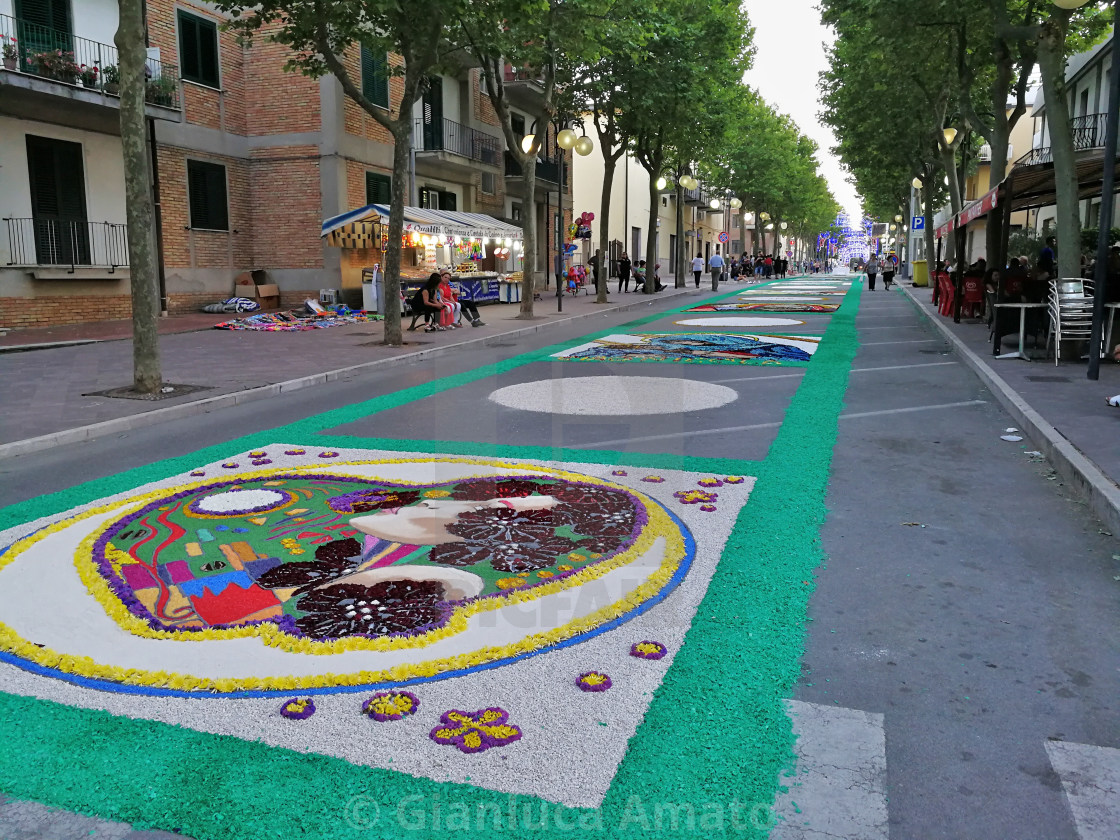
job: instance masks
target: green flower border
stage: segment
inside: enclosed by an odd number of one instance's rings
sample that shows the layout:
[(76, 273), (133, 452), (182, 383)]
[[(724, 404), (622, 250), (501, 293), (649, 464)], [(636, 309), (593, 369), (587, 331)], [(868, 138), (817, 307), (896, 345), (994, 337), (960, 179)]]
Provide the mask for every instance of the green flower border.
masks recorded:
[[(822, 560), (819, 535), (838, 420), (857, 343), (854, 322), (862, 287), (854, 284), (835, 313), (764, 462), (448, 442), (417, 442), (316, 434), (354, 420), (547, 358), (557, 349), (617, 331), (618, 327), (474, 370), (71, 488), (0, 510), (0, 529), (170, 476), (239, 451), (281, 442), (361, 447), (554, 461), (559, 460), (758, 476), (724, 551), (732, 561), (719, 565), (685, 640), (637, 732), (600, 809), (571, 809), (533, 797), (501, 794), (468, 785), (417, 778), (389, 770), (359, 767), (338, 759), (0, 692), (0, 721), (6, 743), (0, 753), (0, 789), (7, 795), (149, 828), (173, 829), (204, 840), (444, 838), (453, 830), (458, 837), (560, 839), (576, 832), (618, 838), (739, 836), (765, 839), (780, 772), (792, 766), (794, 737), (782, 704), (797, 679), (814, 570)], [(667, 316), (660, 313), (624, 325), (629, 329)], [(468, 826), (448, 821), (462, 818), (459, 802), (466, 808)]]

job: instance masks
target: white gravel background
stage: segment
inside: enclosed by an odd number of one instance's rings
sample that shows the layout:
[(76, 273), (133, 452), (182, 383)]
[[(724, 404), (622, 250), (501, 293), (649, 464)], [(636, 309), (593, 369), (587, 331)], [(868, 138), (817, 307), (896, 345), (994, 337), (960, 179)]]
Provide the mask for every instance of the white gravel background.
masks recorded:
[[(662, 470), (655, 473), (667, 479), (661, 484), (640, 481), (654, 471), (629, 468), (627, 476), (613, 476), (611, 466), (548, 462), (541, 465), (606, 478), (656, 498), (686, 523), (698, 541), (693, 567), (682, 583), (662, 602), (618, 628), (568, 648), (468, 675), (408, 687), (422, 701), (418, 713), (404, 720), (377, 724), (360, 713), (361, 705), (372, 691), (316, 696), (317, 713), (306, 721), (288, 721), (277, 714), (285, 697), (250, 699), (145, 697), (90, 690), (0, 664), (0, 690), (141, 719), (149, 719), (310, 753), (329, 754), (358, 765), (390, 769), (433, 780), (462, 782), (497, 791), (532, 795), (571, 806), (594, 807), (601, 803), (633, 735), (689, 627), (693, 615), (706, 590), (738, 512), (746, 500), (754, 480), (719, 488), (718, 512), (707, 513), (673, 499), (673, 491), (695, 487), (700, 474)], [(524, 734), (519, 742), (472, 755), (432, 742), (427, 734), (439, 723), (439, 715), (452, 708), (471, 712), (491, 705), (505, 708)], [(275, 468), (317, 464), (328, 471), (342, 461), (429, 456), (367, 450), (341, 450), (339, 459), (317, 459), (320, 449), (310, 445), (305, 456), (288, 457), (280, 454), (293, 445), (277, 444), (266, 448)], [(597, 669), (611, 675), (613, 687), (605, 693), (584, 693), (573, 685), (580, 672)], [(657, 662), (629, 657), (630, 645), (646, 638), (666, 643), (670, 654)], [(77, 508), (62, 516), (43, 519), (0, 533), (0, 545), (7, 545), (39, 526), (75, 513)], [(110, 498), (128, 498), (140, 492), (192, 480), (186, 474)], [(215, 468), (220, 461), (206, 468), (207, 476), (231, 473)], [(253, 470), (244, 454), (221, 460), (236, 460)], [(471, 474), (487, 473), (475, 465)]]

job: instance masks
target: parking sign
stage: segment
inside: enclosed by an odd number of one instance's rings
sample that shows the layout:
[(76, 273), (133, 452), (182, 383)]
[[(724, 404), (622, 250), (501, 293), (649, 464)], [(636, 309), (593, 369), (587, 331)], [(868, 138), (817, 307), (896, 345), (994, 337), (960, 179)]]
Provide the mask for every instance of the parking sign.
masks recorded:
[(924, 230), (924, 223), (925, 221), (924, 216), (912, 216), (911, 230)]

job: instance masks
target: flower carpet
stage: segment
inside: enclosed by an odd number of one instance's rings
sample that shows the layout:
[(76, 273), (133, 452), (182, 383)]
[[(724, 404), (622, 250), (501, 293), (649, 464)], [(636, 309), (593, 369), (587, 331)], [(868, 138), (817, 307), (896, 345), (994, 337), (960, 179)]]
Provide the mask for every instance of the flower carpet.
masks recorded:
[(0, 512), (0, 791), (9, 796), (207, 840), (422, 838), (661, 838), (770, 835), (774, 794), (793, 761), (793, 735), (782, 704), (798, 676), (804, 621), (813, 585), (832, 447), (855, 344), (856, 287), (835, 306), (824, 338), (731, 336), (752, 341), (812, 342), (808, 366), (765, 459), (701, 458), (485, 442), (415, 441), (331, 434), (327, 430), (560, 355), (600, 349), (619, 335), (694, 341), (694, 334), (641, 333), (644, 324), (683, 315), (685, 308), (484, 366), (4, 508)]
[(819, 337), (715, 333), (650, 333), (646, 334), (612, 334), (555, 354), (553, 357), (571, 361), (643, 362), (708, 363), (741, 364), (764, 362), (809, 362), (819, 343)]
[(758, 312), (834, 312), (840, 308), (840, 303), (765, 302), (761, 301), (751, 302), (729, 302), (709, 304), (703, 304), (688, 308), (686, 312), (741, 312), (745, 311)]

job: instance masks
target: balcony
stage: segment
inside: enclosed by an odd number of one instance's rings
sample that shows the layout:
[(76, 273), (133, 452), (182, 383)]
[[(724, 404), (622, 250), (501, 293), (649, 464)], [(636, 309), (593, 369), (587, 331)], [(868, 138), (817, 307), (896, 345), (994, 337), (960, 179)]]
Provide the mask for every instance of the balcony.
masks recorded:
[(501, 144), (497, 137), (445, 118), (438, 123), (427, 123), (419, 119), (414, 122), (414, 147), (418, 153), (417, 162), (418, 169), (431, 168), (433, 175), (463, 175), (479, 170), (479, 165), (497, 167), (501, 166)]
[[(1101, 113), (1081, 116), (1071, 120), (1071, 129), (1075, 153), (1079, 152), (1104, 147), (1108, 114)], [(1015, 162), (1015, 166), (1025, 166), (1052, 163), (1053, 159), (1051, 146), (1036, 147)]]
[[(536, 164), (536, 178), (538, 182), (547, 182), (553, 185), (561, 185), (559, 161), (543, 160), (538, 160)], [(508, 150), (505, 154), (505, 174), (507, 178), (523, 178), (523, 171), (521, 166)], [(566, 188), (569, 173), (565, 170), (563, 184)]]
[[(118, 53), (114, 46), (97, 42), (6, 15), (0, 15), (0, 42), (3, 46), (3, 64), (0, 70), (0, 85), (5, 86), (3, 112), (30, 119), (37, 119), (97, 130), (111, 130), (117, 119), (114, 114), (111, 121), (91, 109), (119, 108), (119, 84)], [(146, 68), (148, 115), (157, 118), (178, 120), (180, 107), (178, 71), (175, 65), (149, 57)], [(65, 97), (74, 104), (68, 112), (60, 110), (58, 97)], [(44, 96), (56, 97), (44, 102)]]
[(504, 68), (504, 86), (507, 98), (512, 104), (527, 110), (531, 113), (537, 109), (541, 102), (544, 92), (544, 82), (541, 72), (525, 68), (517, 68), (507, 63)]
[(8, 247), (7, 267), (57, 267), (73, 275), (78, 268), (104, 268), (111, 274), (118, 268), (129, 266), (126, 224), (63, 219), (55, 217), (42, 216), (31, 218), (4, 218)]

